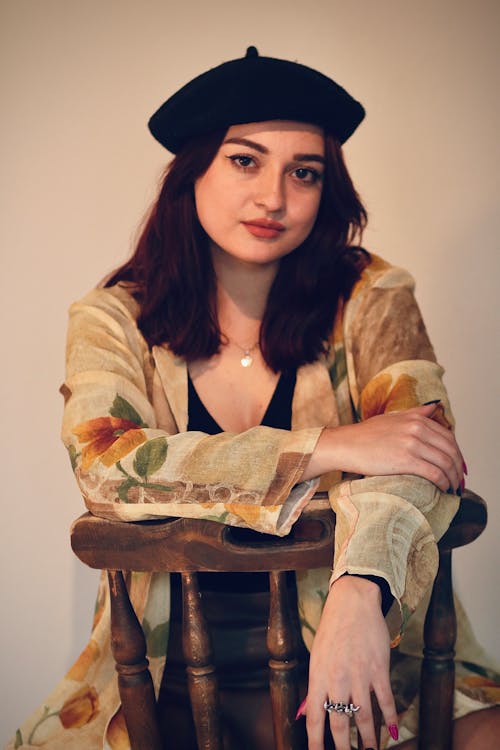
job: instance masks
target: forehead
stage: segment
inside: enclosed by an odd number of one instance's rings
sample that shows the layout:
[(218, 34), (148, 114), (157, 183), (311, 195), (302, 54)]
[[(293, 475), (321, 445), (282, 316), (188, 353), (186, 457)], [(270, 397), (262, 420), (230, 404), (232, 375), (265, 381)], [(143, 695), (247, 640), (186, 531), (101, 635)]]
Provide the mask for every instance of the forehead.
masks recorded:
[(324, 134), (323, 129), (313, 124), (284, 120), (273, 120), (234, 125), (228, 128), (223, 141), (234, 138), (253, 140), (260, 143), (273, 142), (294, 146), (307, 145), (307, 151), (314, 149), (315, 153), (324, 154)]

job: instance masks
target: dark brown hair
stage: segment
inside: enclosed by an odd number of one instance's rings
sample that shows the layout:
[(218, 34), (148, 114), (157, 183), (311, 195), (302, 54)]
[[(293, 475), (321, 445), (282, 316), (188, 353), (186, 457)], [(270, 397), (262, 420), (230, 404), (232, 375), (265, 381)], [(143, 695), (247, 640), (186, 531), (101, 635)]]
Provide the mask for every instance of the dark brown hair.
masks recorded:
[[(218, 132), (193, 141), (176, 156), (166, 170), (158, 197), (147, 218), (133, 256), (107, 280), (106, 287), (121, 281), (131, 282), (134, 295), (141, 307), (138, 325), (150, 346), (166, 342), (174, 353), (188, 360), (213, 356), (220, 348), (221, 338), (216, 309), (216, 281), (207, 237), (197, 217), (194, 198), (194, 181), (208, 169), (222, 142), (225, 133)], [(352, 243), (360, 237), (367, 221), (367, 215), (347, 171), (339, 143), (331, 134), (325, 137), (325, 168), (322, 195), (317, 218), (311, 233), (301, 245), (281, 260), (278, 272), (271, 288), (261, 327), (260, 346), (265, 362), (276, 372), (292, 369), (315, 360), (324, 350), (340, 299), (347, 296), (370, 256)]]

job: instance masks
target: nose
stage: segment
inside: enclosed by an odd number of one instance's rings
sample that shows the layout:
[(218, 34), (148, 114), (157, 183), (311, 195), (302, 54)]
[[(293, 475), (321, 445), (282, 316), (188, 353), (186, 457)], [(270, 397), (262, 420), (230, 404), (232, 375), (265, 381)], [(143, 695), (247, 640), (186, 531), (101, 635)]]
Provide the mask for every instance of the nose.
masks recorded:
[(284, 177), (282, 173), (271, 169), (263, 169), (260, 174), (257, 182), (255, 194), (255, 201), (256, 205), (263, 207), (266, 211), (275, 213), (285, 208), (285, 194)]

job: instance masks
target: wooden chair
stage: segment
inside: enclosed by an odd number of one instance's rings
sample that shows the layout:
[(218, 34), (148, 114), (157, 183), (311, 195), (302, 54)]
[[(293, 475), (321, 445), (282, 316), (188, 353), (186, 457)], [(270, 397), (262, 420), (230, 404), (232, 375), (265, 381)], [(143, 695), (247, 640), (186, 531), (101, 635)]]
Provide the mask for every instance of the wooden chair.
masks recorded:
[[(146, 657), (145, 638), (130, 601), (122, 571), (154, 571), (179, 572), (182, 578), (183, 620), (183, 647), (189, 691), (198, 747), (204, 750), (223, 750), (219, 697), (210, 636), (204, 615), (197, 574), (201, 571), (269, 572), (270, 604), (267, 644), (269, 652), (269, 683), (273, 720), (275, 750), (297, 750), (303, 746), (293, 718), (299, 702), (297, 679), (297, 623), (287, 591), (286, 571), (311, 569), (331, 566), (335, 518), (324, 496), (316, 496), (296, 524), (288, 537), (276, 538), (207, 521), (188, 519), (171, 519), (138, 523), (113, 522), (84, 513), (73, 525), (71, 541), (75, 554), (89, 567), (108, 570), (111, 595), (111, 637), (123, 710), (133, 750), (176, 750), (161, 734), (152, 682)], [(455, 519), (439, 544), (439, 568), (426, 618), (424, 654), (420, 690), (420, 750), (451, 750), (456, 624), (451, 581), (451, 549), (471, 543), (486, 526), (487, 514), (484, 501), (472, 492), (466, 491)]]

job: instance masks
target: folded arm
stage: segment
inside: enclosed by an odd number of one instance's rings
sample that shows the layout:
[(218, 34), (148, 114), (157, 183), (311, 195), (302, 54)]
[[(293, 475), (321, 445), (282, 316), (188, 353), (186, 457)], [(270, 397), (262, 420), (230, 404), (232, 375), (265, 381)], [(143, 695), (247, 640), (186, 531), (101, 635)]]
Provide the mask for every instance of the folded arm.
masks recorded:
[[(399, 640), (406, 622), (436, 575), (438, 559), (437, 542), (455, 515), (460, 499), (453, 493), (462, 482), (462, 458), (451, 429), (453, 422), (442, 380), (443, 369), (438, 367), (413, 295), (413, 281), (407, 273), (376, 262), (355, 291), (345, 310), (341, 340), (346, 376), (343, 386), (359, 422), (324, 432), (303, 476), (322, 470), (329, 459), (345, 471), (358, 475), (332, 487), (329, 494), (336, 517), (335, 552), (331, 586), (312, 648), (306, 713), (310, 750), (323, 748), (324, 716), (323, 702), (327, 699), (361, 705), (355, 719), (365, 747), (376, 747), (370, 693), (376, 694), (385, 722), (395, 737), (397, 716), (389, 678), (389, 642)], [(332, 712), (329, 723), (338, 750), (350, 749), (349, 727), (344, 716)], [(357, 575), (385, 579), (396, 601), (386, 622), (381, 614), (379, 589), (376, 584)], [(421, 406), (436, 399), (440, 403)]]
[(89, 510), (97, 515), (128, 521), (170, 516), (206, 518), (234, 525), (244, 525), (266, 533), (287, 534), (318, 484), (313, 480), (301, 483), (302, 474), (321, 432), (321, 428), (287, 431), (258, 426), (239, 435), (226, 433), (210, 436), (197, 432), (169, 432), (158, 428), (152, 401), (154, 367), (149, 350), (136, 325), (133, 300), (125, 291), (100, 289), (93, 292), (70, 309), (67, 355), (67, 375), (62, 391), (66, 399), (62, 435), (69, 452), (77, 480)]

